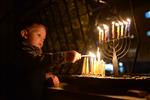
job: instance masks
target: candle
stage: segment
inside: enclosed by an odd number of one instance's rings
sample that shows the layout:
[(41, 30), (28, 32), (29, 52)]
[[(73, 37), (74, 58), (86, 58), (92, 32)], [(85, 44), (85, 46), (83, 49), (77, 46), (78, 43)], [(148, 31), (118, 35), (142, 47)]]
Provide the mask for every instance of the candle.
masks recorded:
[(101, 33), (101, 40), (104, 41), (104, 30), (102, 28)]
[(86, 67), (86, 74), (89, 74), (89, 61), (87, 56), (86, 58), (86, 64), (87, 62)]
[(96, 68), (96, 73), (97, 75), (100, 74), (100, 51), (98, 46), (97, 50), (97, 54), (95, 55), (97, 55)]
[(93, 64), (93, 73), (95, 76), (96, 72), (96, 57), (93, 57), (93, 61), (94, 59)]
[(119, 38), (119, 24), (117, 23), (114, 24), (117, 26), (117, 38)]
[(87, 68), (86, 63), (86, 58), (83, 59), (83, 60), (82, 73), (82, 74), (86, 74), (86, 66)]
[(100, 61), (97, 61), (97, 67), (96, 65), (97, 69), (96, 71), (97, 75), (99, 75), (101, 74), (100, 65)]
[(109, 27), (108, 26), (104, 24), (103, 26), (105, 31), (104, 36), (104, 40), (106, 41), (108, 37), (109, 32), (108, 34), (109, 31)]
[(125, 21), (122, 22), (125, 24), (125, 36), (127, 36), (127, 33), (128, 23)]
[(94, 62), (93, 57), (91, 57), (91, 74), (94, 74), (94, 70), (92, 69), (94, 69), (93, 62), (93, 60)]
[(112, 22), (112, 39), (114, 39), (114, 26), (115, 22)]
[(99, 32), (99, 44), (101, 41), (101, 31), (102, 29), (98, 26), (97, 28)]
[(100, 60), (100, 55), (99, 46), (97, 49), (97, 58), (99, 62)]
[(127, 27), (128, 32), (127, 30), (128, 36), (130, 36), (130, 32), (128, 31), (130, 31), (130, 27), (131, 21), (128, 17), (127, 20), (128, 24)]
[(108, 42), (110, 39), (109, 28), (108, 26), (107, 32)]
[(94, 60), (95, 54), (94, 54), (90, 52), (89, 51), (90, 59), (90, 70), (91, 74), (94, 74)]
[(121, 25), (121, 38), (123, 35), (124, 24), (123, 23), (119, 24)]
[(100, 62), (100, 71), (101, 69), (100, 73), (102, 76), (103, 78), (105, 75), (105, 63), (102, 59)]

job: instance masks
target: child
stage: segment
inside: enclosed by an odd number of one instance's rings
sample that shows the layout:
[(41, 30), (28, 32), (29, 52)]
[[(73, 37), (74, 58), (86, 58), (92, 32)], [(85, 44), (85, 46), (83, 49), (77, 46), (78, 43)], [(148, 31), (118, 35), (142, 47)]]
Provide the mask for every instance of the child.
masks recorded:
[[(69, 51), (53, 53), (42, 53), (42, 49), (43, 43), (46, 37), (46, 27), (43, 25), (39, 23), (31, 23), (27, 25), (21, 30), (22, 44), (18, 52), (17, 51), (16, 66), (16, 88), (17, 100), (43, 100), (43, 94), (45, 90), (44, 83), (45, 79), (52, 78), (53, 82), (53, 83), (56, 87), (59, 83), (59, 81), (58, 77), (50, 73), (46, 73), (45, 72), (46, 67), (48, 67), (52, 65), (60, 64), (64, 63), (69, 62), (73, 63), (80, 59), (81, 59), (81, 54), (73, 50)], [(45, 75), (45, 73), (46, 74), (46, 78)]]

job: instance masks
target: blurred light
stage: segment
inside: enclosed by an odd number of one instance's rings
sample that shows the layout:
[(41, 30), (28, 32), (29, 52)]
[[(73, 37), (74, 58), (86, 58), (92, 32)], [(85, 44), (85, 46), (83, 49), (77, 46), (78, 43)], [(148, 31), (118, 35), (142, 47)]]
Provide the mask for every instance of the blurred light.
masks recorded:
[(119, 66), (123, 66), (123, 63), (121, 62), (119, 62)]
[(145, 35), (150, 36), (150, 30), (145, 33), (147, 34)]
[(148, 12), (145, 12), (145, 18), (150, 18), (150, 11), (146, 11)]
[(119, 69), (120, 73), (123, 73), (124, 71), (124, 67), (122, 62), (119, 62)]
[(111, 64), (105, 64), (105, 70), (109, 71), (113, 71), (113, 65)]
[[(120, 74), (123, 74), (125, 71), (125, 67), (123, 63), (124, 62), (119, 62), (118, 65), (118, 69)], [(105, 64), (105, 70), (111, 73), (112, 75), (113, 69), (113, 64), (111, 63), (107, 64)]]
[(125, 67), (121, 66), (119, 68), (120, 73), (123, 73), (124, 72), (124, 68)]

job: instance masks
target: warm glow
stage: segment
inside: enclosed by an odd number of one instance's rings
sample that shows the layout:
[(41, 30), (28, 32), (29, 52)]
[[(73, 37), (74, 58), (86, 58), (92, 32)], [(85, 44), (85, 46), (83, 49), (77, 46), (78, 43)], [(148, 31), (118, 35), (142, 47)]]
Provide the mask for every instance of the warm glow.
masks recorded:
[(131, 20), (128, 18), (127, 19), (127, 20), (130, 24)]
[(119, 24), (117, 23), (114, 24), (117, 26), (119, 26)]
[(99, 32), (98, 31), (99, 35), (99, 43), (103, 40), (103, 36), (102, 38), (103, 34), (103, 29), (102, 28), (98, 26), (97, 28)]
[(115, 24), (117, 27), (117, 38), (119, 38), (120, 31), (119, 24), (120, 23), (115, 23)]
[(98, 25), (97, 29), (100, 31), (101, 29)]
[(114, 26), (115, 22), (113, 20), (112, 25), (112, 37), (114, 40)]
[(109, 28), (107, 25), (103, 24), (104, 29), (106, 30), (110, 29)]
[(89, 53), (90, 57), (96, 57), (96, 55), (94, 53), (90, 52)]
[(119, 21), (119, 23), (118, 21), (119, 25), (123, 25), (123, 23)]
[(99, 62), (100, 60), (100, 52), (98, 47), (97, 49), (97, 56)]
[(112, 23), (113, 24), (115, 24), (114, 20)]
[(123, 22), (124, 24), (128, 24), (128, 22), (124, 21)]

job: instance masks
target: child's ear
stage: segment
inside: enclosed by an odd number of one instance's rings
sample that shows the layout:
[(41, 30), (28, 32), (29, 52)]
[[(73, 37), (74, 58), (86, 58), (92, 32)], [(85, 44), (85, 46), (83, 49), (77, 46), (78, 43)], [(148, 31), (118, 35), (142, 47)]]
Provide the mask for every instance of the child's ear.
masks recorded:
[(28, 37), (28, 33), (27, 30), (23, 29), (22, 31), (21, 29), (21, 36), (25, 39), (29, 38)]

